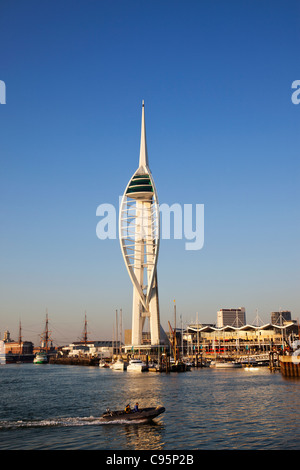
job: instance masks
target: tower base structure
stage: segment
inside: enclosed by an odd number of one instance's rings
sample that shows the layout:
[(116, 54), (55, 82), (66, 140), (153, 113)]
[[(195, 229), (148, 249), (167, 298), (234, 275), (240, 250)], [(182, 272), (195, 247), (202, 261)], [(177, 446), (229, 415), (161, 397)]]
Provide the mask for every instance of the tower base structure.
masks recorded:
[[(169, 349), (170, 345), (169, 339), (161, 325), (160, 326), (160, 343), (156, 344), (152, 344), (149, 340), (143, 338), (143, 342), (142, 340), (141, 343), (133, 343), (127, 344), (123, 347), (123, 351), (127, 354), (137, 354), (141, 355), (145, 354), (152, 356), (159, 355), (157, 354), (165, 352), (166, 348)], [(126, 333), (125, 335), (125, 341), (126, 339)]]

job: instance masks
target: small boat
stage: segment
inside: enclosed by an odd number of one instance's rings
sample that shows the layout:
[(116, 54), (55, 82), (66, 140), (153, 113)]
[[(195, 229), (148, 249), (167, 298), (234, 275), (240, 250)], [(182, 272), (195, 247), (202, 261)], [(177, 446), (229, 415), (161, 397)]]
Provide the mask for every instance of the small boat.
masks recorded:
[(118, 359), (118, 360), (111, 364), (110, 368), (114, 370), (126, 370), (126, 364), (122, 359)]
[(136, 421), (140, 422), (141, 421), (148, 422), (164, 412), (165, 408), (161, 406), (156, 407), (142, 408), (137, 411), (131, 411), (128, 413), (124, 411), (111, 411), (108, 409), (102, 416), (102, 420), (108, 422), (121, 421), (129, 421), (133, 422)]
[(210, 367), (226, 369), (231, 368), (241, 368), (242, 366), (242, 364), (238, 362), (232, 361), (223, 361), (225, 362), (219, 361), (212, 361), (210, 365), (212, 366)]
[(44, 352), (40, 352), (36, 354), (33, 360), (33, 363), (38, 364), (44, 364), (48, 363), (48, 357), (46, 353)]
[(127, 371), (136, 371), (141, 372), (147, 370), (147, 366), (142, 360), (138, 359), (132, 359), (129, 361), (129, 365), (127, 367)]
[(109, 368), (109, 364), (105, 361), (104, 360), (100, 360), (99, 363), (99, 367), (102, 368)]
[(174, 362), (170, 364), (170, 370), (173, 372), (183, 372), (191, 370), (191, 367), (185, 363), (181, 362), (182, 361), (177, 361), (175, 364)]
[(184, 364), (188, 367), (190, 368), (194, 366), (194, 363), (191, 361), (188, 360), (184, 361)]

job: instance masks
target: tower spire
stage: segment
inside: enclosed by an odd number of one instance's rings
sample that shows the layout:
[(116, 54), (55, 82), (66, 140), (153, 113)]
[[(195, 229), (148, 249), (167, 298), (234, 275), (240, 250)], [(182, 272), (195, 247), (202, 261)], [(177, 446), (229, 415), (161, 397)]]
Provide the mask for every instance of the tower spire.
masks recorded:
[(141, 131), (140, 150), (139, 163), (139, 167), (148, 167), (148, 160), (147, 145), (146, 138), (145, 117), (145, 112), (144, 99), (142, 102), (142, 110)]

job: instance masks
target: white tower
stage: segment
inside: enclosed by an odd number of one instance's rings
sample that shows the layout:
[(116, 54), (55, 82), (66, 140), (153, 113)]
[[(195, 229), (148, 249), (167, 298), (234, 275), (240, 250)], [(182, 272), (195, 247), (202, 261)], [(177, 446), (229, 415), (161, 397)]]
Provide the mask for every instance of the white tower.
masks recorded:
[(132, 333), (132, 346), (140, 346), (142, 342), (142, 334), (146, 318), (149, 318), (151, 345), (160, 345), (160, 326), (157, 275), (157, 263), (159, 247), (160, 222), (159, 213), (159, 207), (156, 189), (148, 164), (145, 123), (144, 100), (142, 107), (141, 139), (140, 146), (139, 166), (126, 187), (121, 203), (119, 217), (119, 232), (121, 248), (124, 260), (133, 285)]

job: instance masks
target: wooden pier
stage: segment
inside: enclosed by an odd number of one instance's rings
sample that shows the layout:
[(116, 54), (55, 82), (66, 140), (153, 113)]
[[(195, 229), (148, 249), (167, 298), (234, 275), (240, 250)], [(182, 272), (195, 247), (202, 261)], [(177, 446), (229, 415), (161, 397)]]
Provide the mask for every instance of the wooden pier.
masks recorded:
[(269, 368), (271, 372), (279, 371), (280, 369), (279, 356), (278, 352), (274, 351), (271, 351), (269, 355)]
[(300, 360), (299, 356), (291, 355), (287, 355), (289, 356), (280, 356), (279, 358), (280, 366), (280, 370), (283, 376), (288, 377), (300, 377)]
[(52, 364), (69, 365), (90, 366), (99, 366), (99, 359), (97, 358), (81, 357), (50, 357), (50, 358), (49, 362)]

